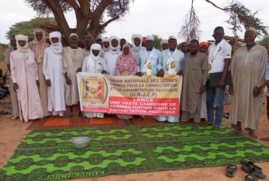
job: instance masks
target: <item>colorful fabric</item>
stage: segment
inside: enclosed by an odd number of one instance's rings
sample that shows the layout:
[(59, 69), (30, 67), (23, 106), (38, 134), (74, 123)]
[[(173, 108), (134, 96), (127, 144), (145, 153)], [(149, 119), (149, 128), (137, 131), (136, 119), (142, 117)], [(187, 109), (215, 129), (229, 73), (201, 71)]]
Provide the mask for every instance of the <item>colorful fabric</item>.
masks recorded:
[[(233, 163), (239, 165), (242, 158), (246, 158), (256, 163), (269, 161), (269, 148), (243, 135), (229, 135), (230, 128), (222, 126), (220, 131), (213, 131), (208, 127), (203, 127), (193, 130), (191, 125), (163, 124), (157, 124), (155, 125), (137, 126), (113, 127), (106, 126), (100, 127), (67, 128), (57, 129), (35, 130), (26, 136), (6, 165), (0, 171), (0, 176), (1, 180), (10, 181), (18, 180), (22, 181), (33, 180), (64, 180), (78, 178), (86, 178), (103, 177), (112, 174), (120, 174), (143, 173), (164, 170), (173, 170), (186, 169), (196, 167), (215, 167)], [(71, 142), (72, 138), (79, 136), (86, 136), (90, 138), (89, 146), (83, 149), (75, 149)], [(103, 178), (103, 180), (109, 180), (109, 178)]]
[(136, 74), (136, 61), (132, 54), (130, 50), (130, 47), (128, 44), (126, 44), (123, 46), (123, 50), (126, 46), (127, 47), (129, 48), (129, 51), (127, 55), (124, 55), (124, 53), (120, 56), (118, 58), (116, 62), (116, 75), (119, 76), (135, 76)]

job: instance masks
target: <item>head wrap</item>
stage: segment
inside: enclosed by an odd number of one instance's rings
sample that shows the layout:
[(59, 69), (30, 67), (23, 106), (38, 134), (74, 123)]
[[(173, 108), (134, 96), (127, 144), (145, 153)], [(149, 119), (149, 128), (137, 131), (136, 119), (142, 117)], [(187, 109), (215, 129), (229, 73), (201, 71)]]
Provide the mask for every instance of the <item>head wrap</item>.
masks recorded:
[[(110, 47), (109, 45), (110, 51), (110, 52), (114, 53), (118, 53), (116, 52), (120, 51), (120, 41), (118, 37), (116, 36), (111, 36), (109, 39)], [(112, 44), (112, 40), (114, 39), (118, 41), (118, 46), (117, 47), (113, 47)]]
[[(106, 37), (102, 39), (102, 45), (104, 42), (108, 42), (109, 43), (110, 42), (108, 38)], [(110, 46), (106, 48), (106, 47), (103, 46), (103, 50), (106, 52), (109, 51), (110, 47)]]
[[(28, 65), (31, 64), (35, 62), (35, 58), (33, 52), (29, 49), (28, 44), (28, 36), (27, 36), (20, 34), (15, 36), (17, 48), (17, 50), (26, 54), (26, 60)], [(23, 47), (19, 45), (19, 41), (25, 41), (26, 43)]]
[(148, 35), (146, 39), (146, 41), (154, 41), (154, 36), (150, 35)]
[[(17, 48), (20, 52), (27, 52), (28, 50), (28, 36), (27, 36), (20, 34), (15, 36)], [(26, 43), (23, 47), (19, 45), (18, 41), (25, 41)]]
[[(34, 51), (35, 55), (35, 56), (37, 63), (41, 63), (44, 53), (44, 51), (47, 46), (45, 34), (44, 30), (39, 28), (36, 28), (33, 33), (34, 35), (34, 40), (32, 42), (33, 45), (32, 50)], [(36, 33), (42, 33), (42, 38), (39, 42), (36, 37)]]
[[(52, 32), (49, 34), (49, 38), (51, 43), (50, 47), (54, 53), (59, 54), (63, 53), (62, 52), (63, 46), (62, 48), (61, 37), (61, 33), (57, 31), (53, 31), (55, 32)], [(58, 38), (59, 42), (55, 43), (53, 43), (51, 39), (53, 38)]]
[[(199, 52), (202, 46), (206, 46), (208, 48), (209, 47), (209, 43), (207, 42), (201, 42), (199, 45)], [(208, 55), (208, 49), (205, 54)]]
[(122, 55), (124, 56), (127, 56), (125, 55), (124, 55), (123, 50), (126, 46), (127, 47), (129, 48), (129, 51), (127, 55), (128, 55), (131, 54), (130, 45), (127, 43), (126, 42), (123, 46), (122, 51)]
[(251, 31), (255, 33), (255, 36), (257, 34), (257, 30), (253, 27), (249, 27), (247, 30), (247, 31)]
[(173, 36), (169, 36), (168, 39), (168, 41), (172, 39), (178, 40), (177, 39), (176, 37), (172, 35)]
[(109, 39), (106, 37), (105, 36), (102, 40), (102, 42), (109, 42)]
[(72, 36), (76, 36), (78, 39), (78, 35), (75, 33), (71, 33), (69, 37), (71, 38)]
[[(134, 34), (134, 36), (133, 34), (131, 38), (132, 40), (132, 50), (134, 50), (136, 52), (140, 51), (140, 50), (142, 46), (142, 36), (139, 34)], [(136, 46), (134, 42), (135, 37), (136, 38), (139, 38), (140, 39), (140, 43), (139, 46)]]
[[(91, 45), (91, 50), (90, 57), (95, 60), (99, 59), (100, 58), (101, 50), (102, 48), (100, 44), (96, 43), (95, 43)], [(96, 56), (93, 54), (93, 50), (99, 50), (99, 54)]]
[(161, 47), (163, 44), (168, 44), (168, 40), (166, 39), (162, 39), (160, 43)]
[[(90, 71), (90, 72), (95, 73), (97, 67), (95, 66), (99, 65), (95, 62), (100, 58), (101, 50), (102, 48), (100, 44), (97, 43), (93, 43), (91, 46), (91, 50), (90, 50), (91, 52), (87, 59), (86, 66), (89, 67)], [(96, 57), (93, 53), (93, 50), (98, 50), (99, 52), (99, 53)]]

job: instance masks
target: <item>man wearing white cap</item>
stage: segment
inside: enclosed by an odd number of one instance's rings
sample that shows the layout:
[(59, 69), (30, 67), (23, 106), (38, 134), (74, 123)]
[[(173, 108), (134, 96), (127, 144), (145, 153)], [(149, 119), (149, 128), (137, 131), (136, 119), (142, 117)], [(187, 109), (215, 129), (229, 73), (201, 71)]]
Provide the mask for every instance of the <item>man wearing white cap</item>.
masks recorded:
[(158, 71), (158, 65), (161, 54), (160, 51), (154, 48), (154, 38), (152, 35), (148, 35), (146, 39), (146, 49), (141, 50), (139, 53), (139, 60), (136, 62), (137, 66), (137, 75), (140, 76), (145, 75), (149, 77), (153, 76), (157, 76), (156, 75)]
[(110, 47), (109, 39), (106, 37), (102, 39), (102, 45), (103, 45), (100, 56), (101, 57), (103, 58), (105, 54), (105, 53), (109, 51), (109, 45)]
[[(104, 59), (100, 57), (101, 51), (101, 45), (94, 43), (91, 47), (91, 52), (89, 56), (84, 58), (82, 69), (82, 73), (83, 72), (106, 74), (107, 72), (107, 67)], [(90, 112), (83, 112), (84, 116), (91, 118), (95, 117), (102, 118), (104, 117), (104, 113)]]
[(162, 39), (160, 43), (161, 49), (163, 51), (169, 48), (168, 40), (166, 39)]
[(137, 63), (139, 60), (139, 52), (143, 49), (145, 49), (145, 47), (142, 47), (142, 36), (138, 34), (133, 34), (131, 40), (132, 38), (132, 43), (131, 52), (134, 57), (135, 57)]
[(64, 76), (62, 72), (62, 51), (63, 49), (61, 41), (61, 33), (57, 31), (49, 33), (49, 39), (51, 43), (50, 47), (46, 48), (44, 53), (43, 68), (43, 73), (45, 77), (48, 88), (48, 111), (52, 112), (53, 117), (54, 116), (58, 116), (62, 117), (66, 108), (65, 104), (64, 91)]
[(11, 75), (13, 83), (13, 87), (17, 94), (19, 109), (19, 116), (21, 121), (28, 122), (29, 120), (33, 120), (43, 118), (43, 113), (38, 88), (39, 83), (38, 81), (37, 66), (35, 60), (35, 56), (32, 50), (28, 46), (28, 37), (23, 35), (16, 35), (15, 38), (16, 38), (17, 50), (12, 52), (10, 56), (10, 61)]
[[(182, 75), (183, 70), (184, 66), (185, 58), (183, 52), (177, 49), (177, 40), (175, 36), (169, 36), (168, 40), (168, 44), (169, 48), (165, 50), (161, 53), (160, 63), (158, 67), (159, 73), (158, 71), (158, 76), (163, 77), (163, 76), (168, 77), (172, 77), (178, 75)], [(179, 122), (179, 116), (160, 116), (156, 117), (158, 121), (178, 122)]]
[(249, 28), (245, 33), (244, 38), (246, 45), (237, 49), (233, 57), (231, 66), (232, 80), (233, 84), (230, 88), (229, 91), (232, 96), (231, 105), (230, 121), (234, 130), (230, 133), (233, 134), (241, 132), (241, 123), (244, 123), (245, 130), (249, 132), (251, 138), (257, 139), (255, 131), (258, 127), (260, 116), (261, 109), (263, 101), (263, 97), (265, 81), (265, 76), (266, 66), (268, 62), (268, 56), (267, 51), (264, 47), (260, 45), (255, 43), (256, 34), (256, 30), (253, 28)]
[(83, 49), (79, 47), (78, 46), (78, 35), (74, 33), (73, 33), (69, 35), (70, 41), (70, 46), (64, 48), (63, 51), (63, 71), (65, 79), (65, 101), (66, 105), (70, 108), (70, 112), (69, 116), (72, 117), (74, 113), (73, 109), (75, 105), (78, 105), (79, 101), (79, 97), (77, 80), (76, 75), (77, 71), (82, 67), (83, 59)]
[(120, 41), (118, 37), (116, 36), (111, 36), (109, 39), (110, 47), (109, 45), (110, 50), (107, 52), (106, 52), (104, 57), (106, 65), (107, 65), (108, 69), (107, 71), (108, 75), (116, 76), (114, 75), (116, 75), (115, 71), (116, 63), (117, 58), (123, 53), (120, 50)]

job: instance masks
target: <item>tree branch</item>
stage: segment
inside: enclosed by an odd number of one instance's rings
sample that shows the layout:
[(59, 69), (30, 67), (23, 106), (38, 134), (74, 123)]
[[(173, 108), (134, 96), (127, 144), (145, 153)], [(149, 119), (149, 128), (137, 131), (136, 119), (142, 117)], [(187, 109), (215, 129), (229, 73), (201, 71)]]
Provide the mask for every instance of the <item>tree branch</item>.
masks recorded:
[(85, 17), (89, 17), (90, 13), (91, 14), (89, 6), (89, 1), (87, 0), (78, 0), (79, 4), (80, 4), (80, 8), (82, 16)]
[(211, 4), (215, 7), (221, 10), (226, 11), (226, 9), (224, 9), (218, 6), (214, 3), (209, 0), (204, 0), (207, 2)]
[(119, 15), (117, 16), (112, 18), (107, 21), (101, 25), (100, 26), (101, 29), (105, 28), (108, 24), (118, 19), (119, 19)]
[(72, 7), (73, 7), (74, 10), (77, 14), (81, 6), (79, 7), (77, 3), (73, 0), (64, 0)]
[(93, 13), (94, 14), (93, 16), (99, 19), (100, 19), (100, 18), (104, 11), (113, 1), (114, 0), (102, 0), (99, 5)]

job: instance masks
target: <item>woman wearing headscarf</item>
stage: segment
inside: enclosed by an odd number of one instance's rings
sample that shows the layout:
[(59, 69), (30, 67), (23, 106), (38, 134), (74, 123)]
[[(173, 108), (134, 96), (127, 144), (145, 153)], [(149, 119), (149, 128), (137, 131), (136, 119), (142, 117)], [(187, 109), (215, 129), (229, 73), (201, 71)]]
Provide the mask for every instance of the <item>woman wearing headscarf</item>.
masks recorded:
[(19, 109), (19, 116), (21, 121), (28, 122), (29, 120), (33, 120), (43, 118), (43, 113), (39, 94), (38, 89), (39, 82), (38, 84), (37, 66), (35, 60), (35, 56), (32, 50), (28, 46), (28, 37), (23, 35), (16, 35), (15, 37), (17, 46), (17, 50), (12, 52), (10, 56), (10, 60), (11, 76), (13, 83), (13, 87), (17, 94)]
[[(104, 59), (100, 57), (101, 51), (102, 48), (100, 44), (95, 43), (91, 45), (91, 52), (89, 56), (85, 57), (83, 63), (82, 68), (82, 72), (106, 74), (107, 72), (107, 67)], [(104, 117), (104, 113), (94, 112), (84, 112), (83, 115), (88, 118), (94, 118), (92, 117), (102, 118)]]
[(205, 54), (208, 55), (208, 51), (209, 43), (207, 42), (201, 42), (199, 45), (199, 50), (200, 52)]
[[(123, 52), (121, 56), (119, 56), (116, 62), (116, 76), (136, 76), (136, 60), (132, 54), (130, 50), (130, 46), (128, 44), (124, 44), (126, 45), (123, 45)], [(116, 116), (121, 119), (127, 120), (132, 118), (134, 116), (130, 115), (126, 115), (118, 114)]]
[(45, 49), (49, 46), (46, 42), (46, 39), (44, 30), (39, 28), (36, 28), (33, 33), (34, 34), (34, 38), (32, 42), (29, 43), (29, 48), (33, 51), (35, 55), (35, 59), (37, 64), (37, 68), (39, 84), (39, 93), (40, 95), (43, 112), (43, 116), (46, 117), (50, 115), (50, 114), (48, 111), (48, 102), (47, 91), (47, 87), (43, 73), (43, 61), (44, 53)]

